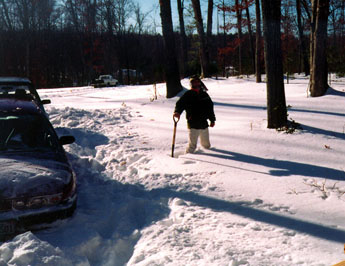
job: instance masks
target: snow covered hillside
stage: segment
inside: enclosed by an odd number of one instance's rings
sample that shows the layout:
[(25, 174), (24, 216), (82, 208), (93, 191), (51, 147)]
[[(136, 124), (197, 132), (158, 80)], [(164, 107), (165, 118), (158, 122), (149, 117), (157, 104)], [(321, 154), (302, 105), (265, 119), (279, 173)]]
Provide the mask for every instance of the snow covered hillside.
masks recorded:
[[(215, 105), (216, 125), (210, 131), (212, 148), (208, 150), (200, 149), (194, 154), (183, 154), (187, 143), (187, 129), (184, 114), (178, 124), (174, 158), (170, 157), (173, 131), (172, 113), (177, 98), (165, 99), (165, 84), (157, 84), (158, 100), (154, 99), (153, 86), (124, 86), (94, 89), (90, 87), (39, 90), (42, 99), (49, 98), (53, 103), (45, 108), (59, 134), (72, 134), (77, 138), (75, 143), (65, 147), (78, 178), (78, 205), (75, 215), (71, 219), (56, 222), (50, 229), (22, 234), (9, 241), (0, 244), (0, 265), (96, 265), (175, 265), (222, 265), (226, 266), (249, 265), (283, 265), (328, 266), (344, 260), (345, 226), (345, 107), (345, 79), (333, 79), (331, 88), (326, 96), (317, 98), (307, 97), (308, 79), (296, 76), (285, 88), (289, 119), (301, 124), (301, 128), (290, 134), (267, 129), (266, 110), (266, 83), (256, 84), (253, 78), (204, 79)], [(183, 80), (183, 85), (188, 89), (188, 80)]]

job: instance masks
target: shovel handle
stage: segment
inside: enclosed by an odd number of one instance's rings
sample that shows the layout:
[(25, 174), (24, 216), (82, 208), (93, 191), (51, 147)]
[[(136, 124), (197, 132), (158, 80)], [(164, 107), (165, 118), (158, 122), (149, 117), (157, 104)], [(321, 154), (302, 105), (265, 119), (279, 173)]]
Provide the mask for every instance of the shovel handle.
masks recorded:
[(173, 137), (172, 144), (172, 148), (171, 157), (174, 157), (175, 140), (176, 136), (176, 130), (177, 124), (180, 118), (178, 117), (173, 116), (174, 124)]
[(180, 119), (180, 117), (177, 117), (173, 115), (173, 119), (175, 123), (176, 125)]

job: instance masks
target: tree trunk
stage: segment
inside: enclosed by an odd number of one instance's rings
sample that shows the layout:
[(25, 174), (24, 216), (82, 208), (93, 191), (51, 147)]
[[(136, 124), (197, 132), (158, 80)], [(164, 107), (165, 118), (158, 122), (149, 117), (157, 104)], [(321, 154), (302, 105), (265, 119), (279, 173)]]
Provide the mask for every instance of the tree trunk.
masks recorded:
[[(310, 51), (309, 61), (310, 67), (310, 79), (311, 81), (312, 74), (313, 68), (312, 70), (314, 51), (314, 41), (315, 29), (316, 21), (315, 23), (316, 18), (317, 2), (319, 0), (312, 0), (313, 2), (312, 1), (312, 7), (310, 19), (310, 35), (309, 39), (310, 39), (309, 43)], [(313, 4), (314, 3), (315, 1), (315, 4)]]
[(200, 2), (199, 0), (192, 0), (192, 2), (195, 18), (197, 25), (197, 30), (199, 38), (200, 44), (200, 51), (201, 69), (202, 73), (201, 74), (202, 77), (208, 77), (210, 76), (209, 69), (209, 57), (207, 44), (205, 40), (205, 36), (202, 17), (201, 13)]
[(177, 0), (177, 4), (179, 17), (180, 31), (181, 42), (182, 62), (183, 69), (182, 70), (182, 76), (186, 76), (185, 75), (187, 69), (188, 55), (187, 35), (186, 37), (184, 20), (183, 11), (184, 7), (183, 6), (181, 0)]
[(173, 30), (171, 11), (171, 7), (170, 0), (160, 0), (160, 14), (161, 18), (163, 35), (165, 47), (165, 55), (166, 59), (165, 70), (165, 74), (167, 90), (166, 98), (171, 98), (177, 95), (182, 89), (180, 81), (178, 64), (176, 58), (175, 42)]
[(208, 0), (208, 10), (207, 27), (207, 36), (208, 42), (210, 41), (212, 34), (213, 15), (213, 7), (214, 3), (213, 0)]
[[(214, 4), (213, 0), (208, 0), (208, 9), (207, 25), (206, 40), (206, 44), (208, 51), (214, 50), (213, 49), (212, 35), (213, 17), (213, 10)], [(210, 55), (211, 54), (208, 54), (208, 60), (210, 65)], [(210, 76), (213, 73), (209, 73)], [(211, 67), (210, 66), (209, 64), (209, 68)]]
[(310, 73), (310, 66), (308, 61), (308, 57), (305, 45), (303, 30), (301, 19), (301, 4), (300, 0), (296, 0), (297, 21), (297, 23), (300, 41), (300, 50), (302, 55), (303, 61), (303, 65), (305, 74), (307, 77)]
[[(222, 12), (223, 26), (223, 44), (222, 48), (225, 48), (226, 46), (227, 41), (226, 26), (225, 28), (226, 22), (226, 15), (225, 10), (224, 8)], [(226, 71), (225, 59), (225, 55), (222, 55), (223, 74), (223, 76), (227, 76)], [(222, 7), (226, 6), (225, 5), (225, 4), (224, 0), (222, 0)]]
[(267, 82), (267, 108), (268, 128), (281, 128), (287, 124), (287, 113), (285, 96), (284, 87), (281, 42), (280, 20), (281, 18), (281, 0), (262, 0), (263, 21), (264, 29), (265, 59)]
[(327, 63), (327, 26), (329, 11), (329, 0), (313, 0), (312, 4), (316, 11), (315, 13), (316, 17), (313, 21), (315, 23), (312, 46), (313, 44), (312, 56), (312, 60), (310, 82), (310, 92), (312, 97), (316, 97), (321, 96), (325, 94), (328, 88), (327, 78), (328, 74)]
[[(344, 50), (345, 44), (345, 24), (344, 22), (341, 26), (340, 31), (340, 40), (341, 40), (339, 44), (337, 45), (341, 45), (339, 46), (344, 48), (339, 50), (342, 51), (344, 55), (345, 53), (345, 48)], [(341, 4), (341, 14), (340, 19), (345, 22), (345, 4), (344, 0)], [(344, 59), (344, 56), (343, 57)]]
[(262, 49), (261, 44), (262, 39), (261, 30), (261, 17), (260, 6), (260, 2), (259, 0), (255, 0), (256, 12), (256, 51), (255, 55), (256, 69), (256, 82), (258, 83), (262, 82), (261, 76), (262, 72), (262, 66), (261, 53)]
[[(210, 51), (213, 50), (212, 34), (213, 16), (213, 8), (214, 4), (213, 0), (208, 0), (207, 22), (206, 41), (206, 46), (208, 51)], [(208, 53), (208, 60), (209, 68), (208, 73), (209, 71), (209, 76), (211, 76), (210, 69), (211, 68), (210, 63), (210, 56), (209, 52)]]
[(251, 73), (255, 73), (255, 53), (253, 41), (252, 26), (250, 16), (248, 2), (249, 1), (245, 0), (246, 8), (246, 15), (247, 19), (248, 31), (249, 37), (250, 47), (252, 62), (252, 68), (253, 72)]
[(237, 0), (235, 0), (235, 5), (237, 21), (237, 27), (238, 33), (237, 31), (238, 37), (238, 58), (239, 62), (238, 65), (239, 71), (239, 75), (243, 74), (242, 73), (242, 57), (243, 59), (242, 52), (242, 14), (242, 10), (239, 5), (239, 1)]

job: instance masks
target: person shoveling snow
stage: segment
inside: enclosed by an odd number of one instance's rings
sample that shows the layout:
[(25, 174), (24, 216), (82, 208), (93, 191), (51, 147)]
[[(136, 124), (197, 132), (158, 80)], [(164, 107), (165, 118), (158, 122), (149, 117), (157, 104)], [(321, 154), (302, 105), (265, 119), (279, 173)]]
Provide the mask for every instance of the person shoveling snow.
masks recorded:
[[(209, 132), (208, 127), (214, 127), (216, 119), (213, 106), (213, 102), (207, 92), (207, 88), (202, 82), (199, 77), (192, 77), (190, 80), (191, 89), (184, 93), (180, 99), (176, 103), (174, 112), (173, 116), (179, 119), (181, 114), (185, 109), (186, 113), (187, 124), (189, 131), (189, 141), (188, 146), (186, 149), (186, 153), (193, 153), (196, 149), (199, 136), (201, 144), (204, 148), (209, 149), (211, 146), (209, 138)], [(208, 120), (211, 122), (209, 126)]]

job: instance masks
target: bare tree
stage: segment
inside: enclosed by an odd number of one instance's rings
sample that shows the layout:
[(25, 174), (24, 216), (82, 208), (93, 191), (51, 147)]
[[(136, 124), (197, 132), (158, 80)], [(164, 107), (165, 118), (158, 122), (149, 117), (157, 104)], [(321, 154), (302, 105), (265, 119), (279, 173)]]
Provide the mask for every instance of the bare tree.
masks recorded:
[(304, 71), (306, 76), (308, 76), (310, 73), (310, 67), (307, 54), (306, 47), (304, 39), (304, 33), (302, 23), (301, 1), (301, 0), (296, 0), (297, 21), (300, 45), (300, 50), (302, 55)]
[(14, 29), (13, 22), (14, 24), (13, 17), (10, 16), (10, 6), (5, 0), (1, 0), (0, 3), (2, 8), (0, 10), (1, 13), (0, 18), (2, 23), (1, 28), (4, 29), (8, 30), (12, 30)]
[(262, 52), (261, 45), (262, 38), (261, 31), (261, 19), (260, 4), (260, 0), (255, 0), (256, 14), (256, 51), (255, 55), (256, 69), (256, 82), (258, 83), (262, 81), (261, 77), (262, 69), (261, 50)]
[(75, 0), (66, 0), (65, 6), (65, 10), (67, 15), (67, 18), (74, 27), (77, 33), (82, 31), (82, 28), (80, 24), (80, 16), (77, 4), (76, 5)]
[(46, 1), (37, 1), (37, 5), (35, 10), (36, 14), (36, 27), (38, 30), (49, 29), (50, 29), (56, 25), (56, 20), (57, 18), (55, 10), (56, 1), (54, 0), (48, 0)]
[(141, 12), (141, 7), (139, 3), (136, 3), (134, 6), (135, 19), (136, 21), (135, 28), (139, 36), (143, 33), (146, 19), (150, 12), (146, 12), (146, 13)]
[(267, 80), (267, 108), (268, 128), (281, 128), (287, 124), (287, 113), (285, 96), (283, 74), (282, 54), (281, 47), (281, 33), (280, 29), (281, 11), (281, 0), (262, 0), (263, 22), (264, 28), (265, 60)]
[(104, 28), (108, 35), (109, 36), (113, 35), (115, 31), (115, 23), (116, 25), (115, 16), (115, 9), (114, 2), (111, 0), (105, 0), (102, 5), (101, 14), (101, 19), (102, 27)]
[(238, 61), (239, 67), (239, 75), (243, 74), (242, 73), (242, 60), (243, 56), (242, 45), (242, 7), (239, 2), (239, 0), (235, 0), (235, 9), (237, 21), (237, 27), (238, 45), (238, 57), (239, 63)]
[(329, 10), (329, 0), (312, 0), (313, 18), (312, 22), (316, 24), (311, 28), (313, 28), (312, 41), (311, 61), (310, 90), (311, 96), (315, 97), (324, 95), (328, 88), (327, 78), (328, 74), (327, 63), (327, 29)]
[(113, 0), (114, 2), (115, 11), (116, 31), (118, 32), (122, 32), (122, 33), (126, 31), (129, 24), (128, 21), (134, 9), (134, 5), (132, 0)]
[(172, 20), (171, 9), (171, 5), (170, 0), (160, 0), (160, 13), (162, 25), (163, 35), (164, 40), (166, 61), (165, 68), (165, 72), (167, 91), (167, 98), (171, 98), (177, 95), (182, 89), (180, 81), (178, 64), (176, 58), (175, 41), (174, 37)]
[(198, 37), (199, 35), (200, 49), (201, 69), (201, 76), (204, 77), (209, 77), (210, 75), (209, 71), (210, 67), (209, 58), (209, 53), (207, 43), (205, 39), (205, 35), (202, 16), (201, 12), (200, 1), (198, 0), (192, 0), (192, 4), (197, 27)]
[[(220, 44), (218, 45), (218, 49), (225, 49), (225, 48), (227, 45), (227, 36), (226, 31), (227, 33), (226, 18), (226, 11), (227, 13), (226, 7), (225, 0), (219, 0), (217, 5), (217, 33), (218, 37), (220, 37), (220, 34), (219, 29), (221, 28), (223, 31), (221, 40), (219, 39)], [(225, 56), (224, 53), (219, 53), (219, 51), (218, 50), (218, 55), (220, 58), (220, 62), (222, 70), (222, 75), (225, 76), (226, 74)], [(219, 25), (218, 16), (218, 12), (221, 12), (222, 16), (222, 22), (223, 26), (221, 26)]]
[[(206, 38), (206, 44), (208, 51), (209, 54), (212, 48), (212, 33), (213, 19), (214, 1), (212, 0), (208, 0), (207, 20)], [(210, 55), (208, 55), (208, 59), (210, 62)]]
[(25, 62), (26, 76), (30, 76), (31, 67), (30, 66), (31, 60), (30, 45), (31, 47), (30, 39), (31, 41), (30, 36), (32, 33), (33, 27), (33, 23), (34, 19), (31, 15), (35, 7), (31, 1), (29, 0), (15, 0), (15, 6), (18, 12), (18, 22), (20, 23), (20, 27), (23, 31), (25, 36), (26, 41), (25, 44)]
[(252, 66), (253, 72), (251, 73), (255, 73), (255, 53), (253, 41), (252, 25), (250, 16), (249, 7), (251, 3), (247, 0), (244, 0), (245, 6), (246, 15), (247, 21), (248, 33), (249, 35), (250, 49), (252, 61)]
[(177, 0), (177, 5), (179, 17), (180, 33), (181, 42), (182, 60), (182, 69), (181, 73), (183, 77), (185, 73), (187, 68), (188, 56), (188, 42), (185, 30), (184, 15), (184, 0)]
[(212, 33), (213, 16), (213, 10), (214, 4), (213, 0), (208, 0), (208, 4), (207, 27), (207, 35), (206, 33), (208, 41), (209, 43)]

